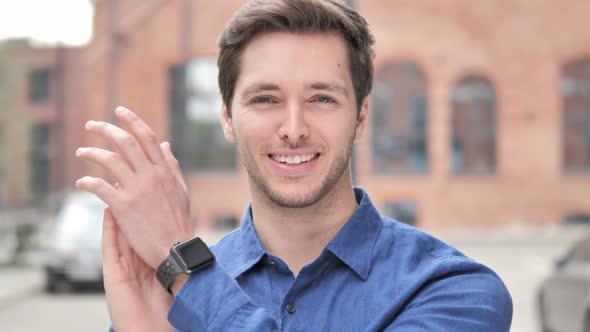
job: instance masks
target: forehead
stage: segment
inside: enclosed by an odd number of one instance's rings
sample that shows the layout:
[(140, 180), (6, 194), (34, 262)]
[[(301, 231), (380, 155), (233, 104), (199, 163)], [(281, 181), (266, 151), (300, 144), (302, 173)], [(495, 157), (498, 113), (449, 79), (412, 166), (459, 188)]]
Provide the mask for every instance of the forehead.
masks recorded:
[(245, 48), (241, 58), (240, 73), (236, 86), (236, 90), (260, 81), (280, 83), (297, 83), (322, 82), (326, 81), (337, 82), (346, 87), (352, 89), (352, 82), (349, 69), (347, 45), (341, 36), (334, 32), (295, 33), (279, 32), (272, 32), (270, 33), (262, 33), (254, 37)]

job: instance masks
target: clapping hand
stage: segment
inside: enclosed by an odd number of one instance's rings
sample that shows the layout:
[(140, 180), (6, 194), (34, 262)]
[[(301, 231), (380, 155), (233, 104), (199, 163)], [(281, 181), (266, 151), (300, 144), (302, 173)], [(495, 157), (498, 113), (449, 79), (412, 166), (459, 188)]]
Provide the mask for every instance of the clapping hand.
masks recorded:
[[(111, 318), (115, 325), (136, 319), (147, 320), (155, 317), (154, 309), (163, 311), (158, 319), (165, 318), (172, 299), (157, 281), (154, 271), (167, 256), (172, 244), (194, 236), (190, 221), (190, 210), (188, 192), (177, 161), (174, 157), (168, 143), (159, 143), (154, 133), (137, 115), (122, 107), (118, 107), (115, 112), (123, 128), (106, 122), (90, 121), (86, 124), (86, 131), (105, 139), (117, 152), (98, 148), (79, 148), (76, 153), (77, 157), (93, 162), (106, 169), (117, 184), (112, 184), (102, 178), (86, 176), (76, 182), (77, 188), (94, 193), (109, 206), (105, 213), (103, 241), (103, 252), (105, 285)], [(144, 308), (134, 312), (139, 316), (130, 315), (133, 307)], [(154, 324), (149, 326), (155, 327), (160, 325)]]

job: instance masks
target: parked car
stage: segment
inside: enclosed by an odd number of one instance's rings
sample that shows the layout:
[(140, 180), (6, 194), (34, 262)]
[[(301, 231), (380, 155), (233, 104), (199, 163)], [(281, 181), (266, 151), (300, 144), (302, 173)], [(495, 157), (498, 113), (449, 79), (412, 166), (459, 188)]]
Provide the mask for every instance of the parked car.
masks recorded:
[(554, 271), (541, 285), (538, 295), (538, 306), (542, 332), (590, 332), (590, 236), (586, 236), (574, 244), (566, 254), (556, 262)]
[(86, 192), (75, 191), (68, 194), (57, 214), (46, 247), (43, 265), (46, 279), (45, 287), (48, 292), (56, 292), (77, 289), (81, 286), (92, 286), (102, 288), (102, 261), (101, 252), (102, 220), (105, 204), (94, 195)]

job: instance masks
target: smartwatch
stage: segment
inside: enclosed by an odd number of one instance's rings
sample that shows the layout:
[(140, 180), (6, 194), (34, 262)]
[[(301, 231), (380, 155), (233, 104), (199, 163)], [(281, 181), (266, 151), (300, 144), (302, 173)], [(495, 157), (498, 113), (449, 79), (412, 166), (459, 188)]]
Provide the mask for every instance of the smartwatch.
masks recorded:
[(158, 266), (156, 273), (157, 278), (162, 285), (168, 292), (172, 294), (170, 287), (178, 275), (185, 273), (189, 275), (202, 268), (211, 264), (215, 259), (213, 255), (205, 243), (199, 237), (195, 237), (184, 241), (175, 243), (170, 250), (170, 255)]

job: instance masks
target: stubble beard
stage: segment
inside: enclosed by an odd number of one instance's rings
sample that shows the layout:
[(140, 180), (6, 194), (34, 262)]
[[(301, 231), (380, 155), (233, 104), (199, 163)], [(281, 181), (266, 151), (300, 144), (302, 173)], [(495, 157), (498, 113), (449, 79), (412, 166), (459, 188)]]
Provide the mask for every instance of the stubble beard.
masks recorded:
[[(270, 200), (279, 207), (284, 208), (305, 208), (314, 205), (327, 195), (333, 189), (335, 185), (341, 178), (349, 165), (354, 139), (354, 134), (343, 151), (337, 155), (328, 172), (327, 176), (325, 176), (318, 186), (310, 189), (307, 193), (303, 193), (296, 197), (291, 197), (271, 187), (267, 180), (261, 176), (259, 171), (249, 154), (245, 153), (238, 147), (243, 163), (250, 179), (263, 194)], [(290, 190), (287, 186), (286, 190)]]

